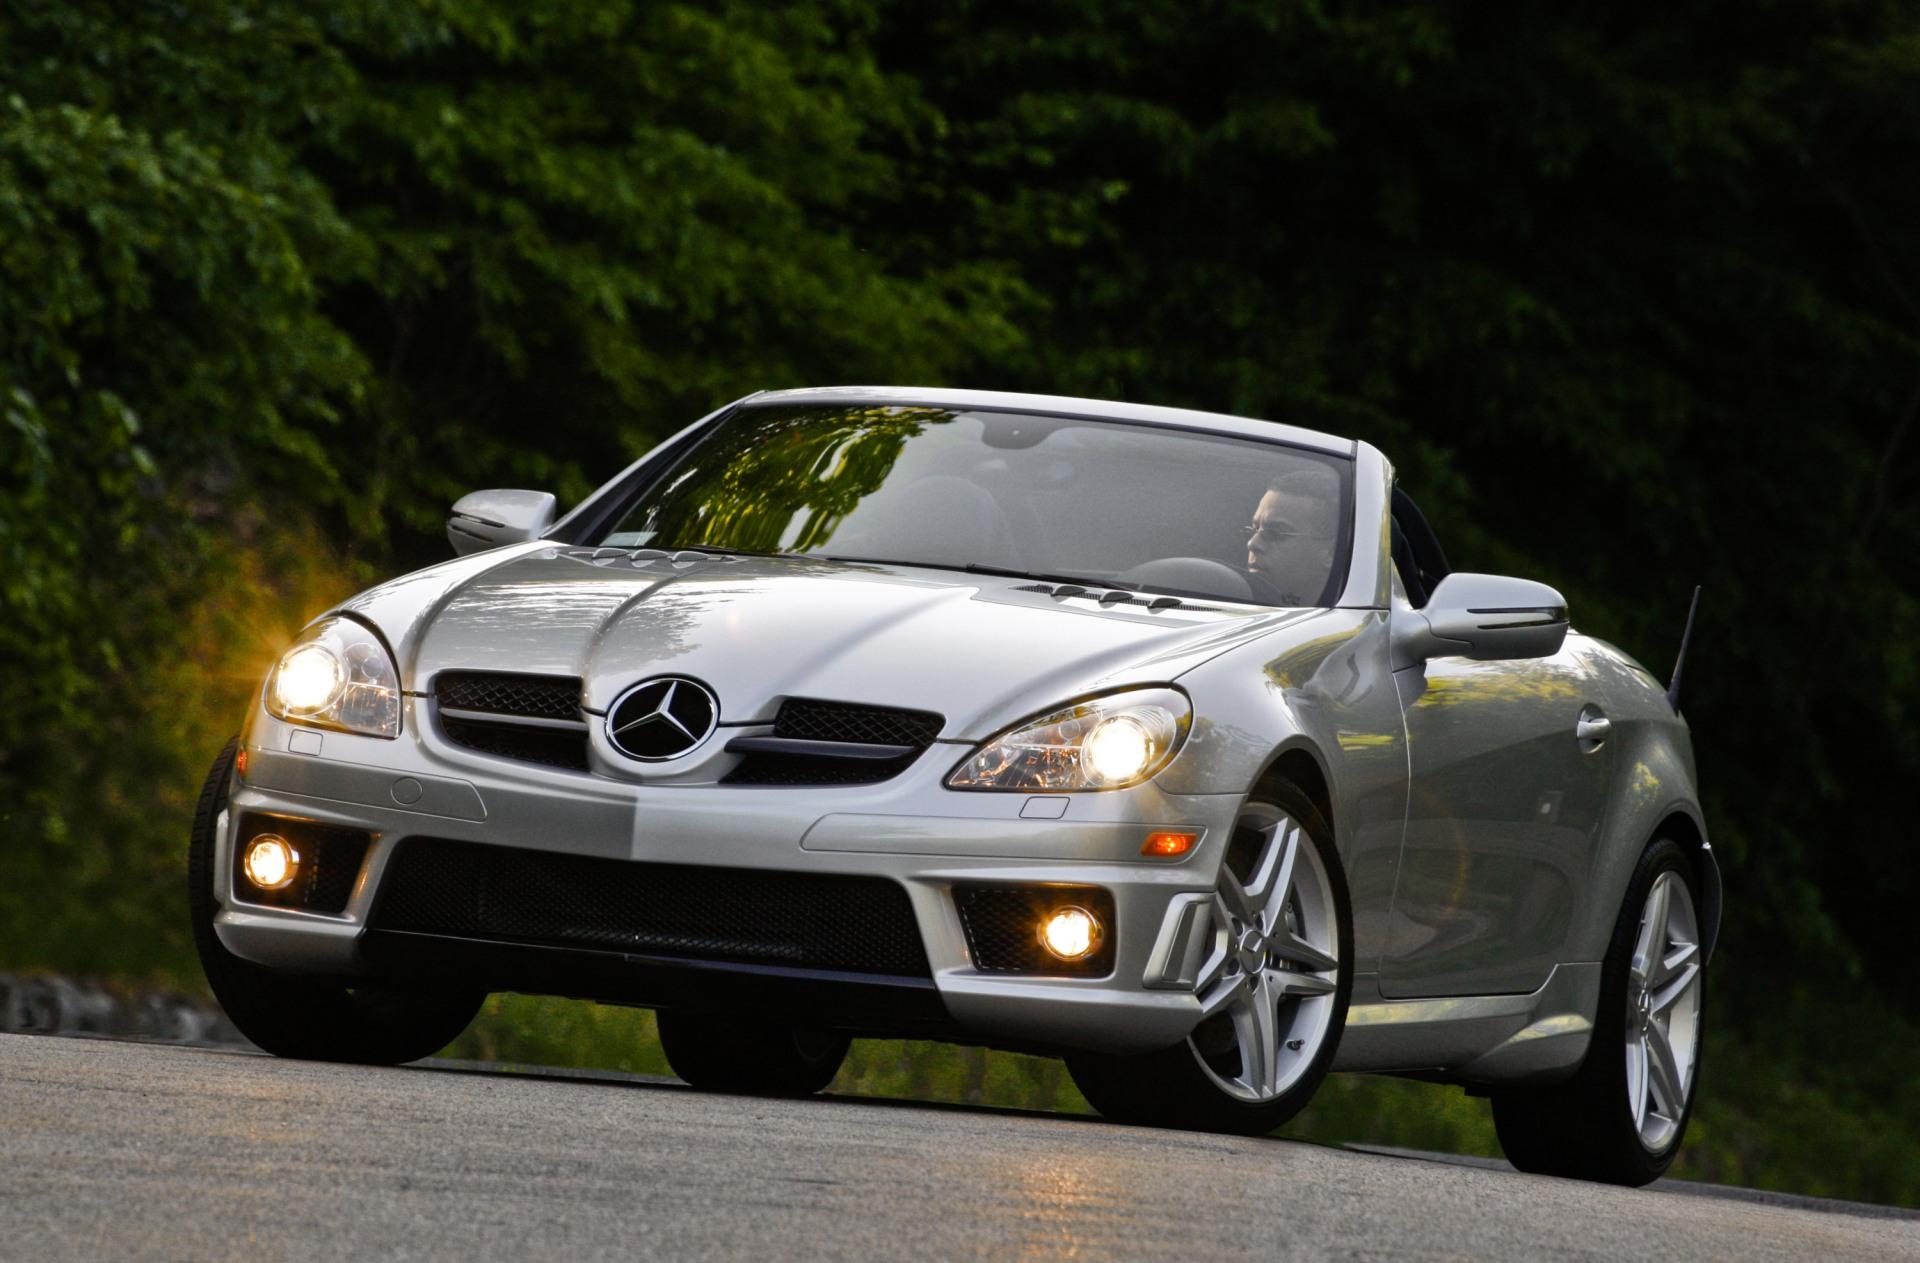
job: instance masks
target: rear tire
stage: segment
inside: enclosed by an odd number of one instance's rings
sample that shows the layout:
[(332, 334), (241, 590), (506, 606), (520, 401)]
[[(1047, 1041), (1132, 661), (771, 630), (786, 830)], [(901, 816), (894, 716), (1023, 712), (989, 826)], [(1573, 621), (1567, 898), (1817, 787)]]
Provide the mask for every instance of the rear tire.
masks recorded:
[[(1068, 1054), (1067, 1065), (1083, 1095), (1103, 1116), (1118, 1122), (1249, 1135), (1270, 1133), (1304, 1108), (1324, 1079), (1343, 1032), (1351, 993), (1353, 949), (1348, 889), (1331, 830), (1306, 794), (1289, 783), (1259, 787), (1244, 805), (1221, 872), (1214, 912), (1215, 945), (1196, 989), (1204, 1005), (1216, 1009), (1189, 1037), (1171, 1048), (1143, 1055)], [(1266, 1049), (1266, 1056), (1245, 1051), (1250, 1043)], [(1264, 945), (1246, 936), (1253, 928)]]
[(464, 1030), (485, 998), (485, 993), (463, 988), (425, 991), (370, 984), (354, 985), (280, 974), (232, 954), (219, 940), (213, 924), (220, 906), (213, 890), (218, 821), (227, 804), (239, 738), (230, 740), (213, 764), (200, 795), (191, 830), (188, 863), (189, 905), (196, 948), (213, 995), (238, 1030), (261, 1049), (280, 1057), (373, 1064), (394, 1064), (421, 1059), (446, 1046)]
[(1631, 879), (1602, 968), (1599, 1007), (1587, 1056), (1573, 1078), (1546, 1087), (1499, 1091), (1491, 1097), (1497, 1134), (1511, 1164), (1523, 1171), (1639, 1187), (1664, 1175), (1680, 1149), (1698, 1092), (1705, 967), (1700, 955), (1694, 871), (1683, 848), (1671, 840), (1657, 839), (1648, 847)]
[(849, 1037), (841, 1033), (788, 1026), (721, 1014), (664, 1010), (657, 1012), (659, 1038), (673, 1073), (694, 1087), (708, 1091), (775, 1096), (808, 1096), (822, 1091), (837, 1074), (851, 1045)]

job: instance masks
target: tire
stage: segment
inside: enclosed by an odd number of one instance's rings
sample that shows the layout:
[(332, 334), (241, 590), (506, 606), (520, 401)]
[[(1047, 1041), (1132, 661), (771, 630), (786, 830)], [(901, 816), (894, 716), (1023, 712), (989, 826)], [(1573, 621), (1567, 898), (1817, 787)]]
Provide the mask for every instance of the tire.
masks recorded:
[[(1067, 1056), (1068, 1068), (1084, 1096), (1103, 1116), (1119, 1122), (1246, 1135), (1263, 1135), (1286, 1123), (1308, 1103), (1327, 1073), (1344, 1028), (1352, 987), (1352, 931), (1348, 887), (1330, 829), (1307, 795), (1291, 784), (1259, 787), (1243, 806), (1222, 869), (1214, 910), (1215, 940), (1196, 988), (1204, 1006), (1216, 1008), (1185, 1041), (1157, 1052), (1129, 1057), (1078, 1052)], [(1254, 914), (1271, 934), (1263, 950), (1248, 945), (1246, 907), (1236, 906), (1231, 883), (1256, 890), (1276, 842), (1281, 849), (1271, 889), (1278, 889), (1280, 872), (1287, 876), (1287, 896), (1275, 910), (1271, 892)], [(1274, 1051), (1266, 1070), (1254, 1071), (1240, 1051), (1250, 1041)], [(1263, 1013), (1272, 1016), (1263, 1038), (1256, 1028)], [(1224, 989), (1238, 987), (1237, 996), (1223, 1002)], [(1290, 860), (1283, 853), (1291, 837), (1295, 853)]]
[(836, 1077), (850, 1046), (850, 1038), (842, 1033), (791, 1027), (721, 1014), (665, 1010), (657, 1012), (659, 1038), (673, 1073), (696, 1088), (718, 1092), (797, 1097), (819, 1093)]
[[(1638, 1187), (1661, 1177), (1677, 1155), (1698, 1094), (1705, 965), (1700, 958), (1695, 873), (1685, 851), (1674, 841), (1656, 838), (1643, 855), (1630, 882), (1603, 964), (1598, 1010), (1587, 1055), (1572, 1078), (1546, 1087), (1500, 1091), (1491, 1096), (1496, 1130), (1510, 1163), (1522, 1171)], [(1662, 940), (1645, 986), (1636, 965), (1643, 929), (1654, 914), (1652, 899), (1657, 882), (1667, 891), (1658, 934)], [(1653, 1070), (1655, 1036), (1666, 1046), (1668, 1071)], [(1678, 1071), (1680, 1108), (1673, 1109), (1671, 1080)], [(1636, 1119), (1636, 1102), (1644, 1102), (1643, 1117)], [(1636, 1059), (1635, 1046), (1647, 1050)]]
[(230, 739), (213, 764), (200, 795), (191, 830), (188, 861), (189, 907), (195, 945), (212, 993), (238, 1030), (261, 1049), (280, 1057), (373, 1064), (394, 1064), (417, 1060), (441, 1049), (464, 1031), (486, 996), (469, 988), (426, 991), (376, 985), (352, 985), (278, 973), (234, 955), (221, 944), (213, 926), (219, 907), (214, 890), (217, 823), (227, 803), (239, 738)]

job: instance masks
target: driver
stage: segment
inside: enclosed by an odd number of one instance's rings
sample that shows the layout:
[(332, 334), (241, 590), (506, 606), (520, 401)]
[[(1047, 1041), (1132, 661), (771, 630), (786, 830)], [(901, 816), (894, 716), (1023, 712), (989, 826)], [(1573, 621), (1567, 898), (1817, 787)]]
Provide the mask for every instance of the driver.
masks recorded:
[(1339, 495), (1337, 475), (1323, 465), (1310, 465), (1276, 477), (1259, 499), (1248, 527), (1246, 571), (1256, 600), (1283, 606), (1307, 606), (1319, 600), (1327, 582), (1336, 542)]

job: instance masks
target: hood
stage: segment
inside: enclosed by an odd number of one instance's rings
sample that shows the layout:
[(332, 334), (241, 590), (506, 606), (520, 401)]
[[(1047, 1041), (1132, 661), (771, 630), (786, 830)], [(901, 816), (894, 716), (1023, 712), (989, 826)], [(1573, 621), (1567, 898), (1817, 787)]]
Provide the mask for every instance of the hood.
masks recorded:
[(722, 723), (768, 722), (787, 696), (933, 710), (944, 716), (943, 739), (979, 739), (1007, 724), (1081, 694), (1138, 683), (1166, 682), (1219, 652), (1315, 613), (1189, 600), (1148, 610), (1144, 596), (1116, 604), (1101, 590), (1056, 597), (1053, 584), (919, 568), (800, 559), (532, 546), (467, 559), (402, 578), (358, 598), (347, 607), (381, 625), (393, 641), (406, 689), (422, 692), (441, 670), (484, 670), (580, 676), (588, 710), (601, 713), (631, 684), (656, 674), (685, 674), (705, 682), (720, 699)]

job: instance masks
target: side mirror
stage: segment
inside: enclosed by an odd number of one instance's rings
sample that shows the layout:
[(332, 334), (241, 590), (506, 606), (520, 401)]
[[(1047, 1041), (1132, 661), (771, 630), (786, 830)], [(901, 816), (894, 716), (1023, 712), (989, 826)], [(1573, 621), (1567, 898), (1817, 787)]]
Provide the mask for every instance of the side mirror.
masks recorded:
[(1482, 661), (1546, 657), (1559, 651), (1569, 627), (1565, 599), (1555, 589), (1536, 582), (1512, 577), (1454, 572), (1440, 581), (1422, 609), (1398, 608), (1393, 617), (1394, 669), (1441, 657), (1463, 657)]
[(508, 544), (537, 539), (555, 520), (556, 498), (552, 493), (512, 489), (474, 491), (456, 502), (447, 523), (447, 535), (457, 555), (466, 555)]

